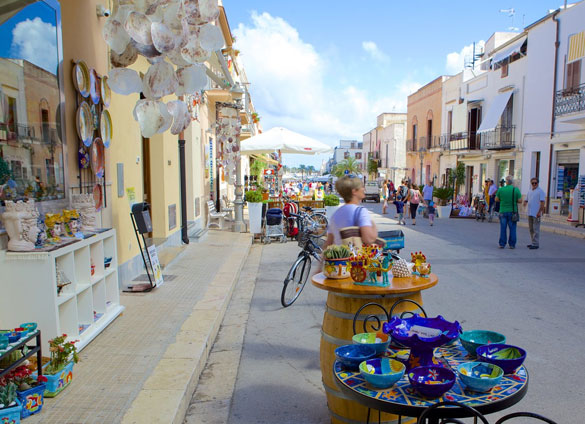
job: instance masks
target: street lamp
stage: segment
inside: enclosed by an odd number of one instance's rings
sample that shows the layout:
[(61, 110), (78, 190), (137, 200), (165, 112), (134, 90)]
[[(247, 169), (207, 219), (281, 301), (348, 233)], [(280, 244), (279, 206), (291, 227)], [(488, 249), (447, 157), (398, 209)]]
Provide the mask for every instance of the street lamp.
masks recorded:
[(426, 152), (426, 148), (422, 147), (420, 147), (418, 152), (420, 161), (420, 184), (418, 185), (422, 186), (423, 184), (423, 164), (424, 156)]

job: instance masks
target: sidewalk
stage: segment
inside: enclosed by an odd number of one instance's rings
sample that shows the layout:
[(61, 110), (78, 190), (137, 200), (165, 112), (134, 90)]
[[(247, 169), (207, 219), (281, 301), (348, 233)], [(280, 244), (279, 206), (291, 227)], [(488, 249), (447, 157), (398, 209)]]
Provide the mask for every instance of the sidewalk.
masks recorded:
[(66, 424), (93, 423), (182, 423), (190, 400), (220, 325), (235, 284), (248, 255), (252, 238), (250, 234), (241, 234), (224, 231), (211, 231), (198, 243), (192, 243), (164, 270), (165, 284), (149, 293), (121, 293), (120, 301), (126, 308), (123, 314), (81, 352), (80, 361), (75, 367), (72, 384), (54, 399), (46, 399), (42, 412), (27, 419), (28, 423)]
[[(543, 221), (540, 226), (541, 232), (544, 231), (566, 236), (578, 238), (585, 239), (585, 227), (577, 227), (577, 228), (565, 223), (564, 224), (552, 222)], [(527, 217), (519, 221), (518, 225), (521, 227), (528, 228)]]

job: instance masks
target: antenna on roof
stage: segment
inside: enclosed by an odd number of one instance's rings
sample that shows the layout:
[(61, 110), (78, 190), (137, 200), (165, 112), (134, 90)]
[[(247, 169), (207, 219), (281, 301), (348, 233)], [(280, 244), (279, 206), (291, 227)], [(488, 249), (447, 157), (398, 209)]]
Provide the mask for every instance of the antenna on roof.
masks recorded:
[(499, 12), (502, 13), (507, 13), (509, 17), (510, 17), (512, 21), (512, 25), (509, 27), (508, 28), (509, 31), (519, 31), (519, 28), (515, 27), (514, 24), (514, 17), (516, 12), (514, 8), (510, 8), (508, 9), (500, 9)]

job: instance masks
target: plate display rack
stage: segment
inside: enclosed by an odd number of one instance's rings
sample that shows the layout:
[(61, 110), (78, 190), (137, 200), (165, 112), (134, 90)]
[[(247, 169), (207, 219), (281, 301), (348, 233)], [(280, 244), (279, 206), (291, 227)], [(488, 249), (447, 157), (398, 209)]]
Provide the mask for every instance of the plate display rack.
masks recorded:
[[(0, 269), (2, 269), (2, 294), (0, 298), (0, 322), (7, 328), (16, 326), (22, 322), (36, 322), (43, 335), (43, 350), (48, 351), (48, 340), (65, 333), (69, 340), (79, 340), (78, 349), (82, 349), (114, 320), (125, 309), (120, 303), (117, 266), (116, 237), (115, 230), (111, 229), (50, 252), (14, 252), (0, 251)], [(58, 283), (65, 284), (58, 294)]]

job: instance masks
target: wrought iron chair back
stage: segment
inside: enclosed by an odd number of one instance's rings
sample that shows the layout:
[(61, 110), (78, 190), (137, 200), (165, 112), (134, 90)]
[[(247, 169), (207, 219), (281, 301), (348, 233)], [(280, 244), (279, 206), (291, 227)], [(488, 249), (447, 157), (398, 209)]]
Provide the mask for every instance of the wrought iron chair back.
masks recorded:
[(425, 409), (417, 419), (417, 424), (425, 424), (427, 419), (432, 421), (429, 422), (436, 422), (434, 420), (440, 419), (441, 424), (447, 424), (451, 423), (456, 424), (464, 424), (462, 421), (456, 418), (442, 418), (438, 409), (445, 406), (455, 406), (466, 411), (470, 417), (478, 418), (484, 424), (489, 424), (485, 416), (475, 409), (469, 406), (459, 402), (449, 401), (443, 401), (435, 404)]
[(517, 417), (532, 418), (545, 422), (549, 424), (557, 424), (556, 422), (550, 419), (535, 413), (527, 412), (516, 412), (507, 415), (499, 419), (495, 424), (500, 424)]
[[(418, 308), (426, 319), (427, 315), (421, 304), (409, 299), (401, 299), (394, 303), (389, 312), (381, 305), (375, 302), (367, 303), (360, 307), (354, 316), (353, 321), (353, 331), (354, 335), (357, 334), (356, 327), (356, 323), (363, 310), (369, 307), (380, 308), (383, 312), (383, 314), (370, 314), (365, 317), (363, 321), (363, 331), (368, 333), (367, 326), (369, 321), (374, 321), (375, 323), (370, 323), (372, 330), (377, 331), (381, 330), (382, 326), (382, 322), (380, 316), (388, 322), (391, 320), (394, 310), (399, 304), (406, 303), (411, 303), (418, 307)], [(401, 319), (408, 314), (413, 315), (416, 313), (412, 311), (405, 311), (400, 314)]]

